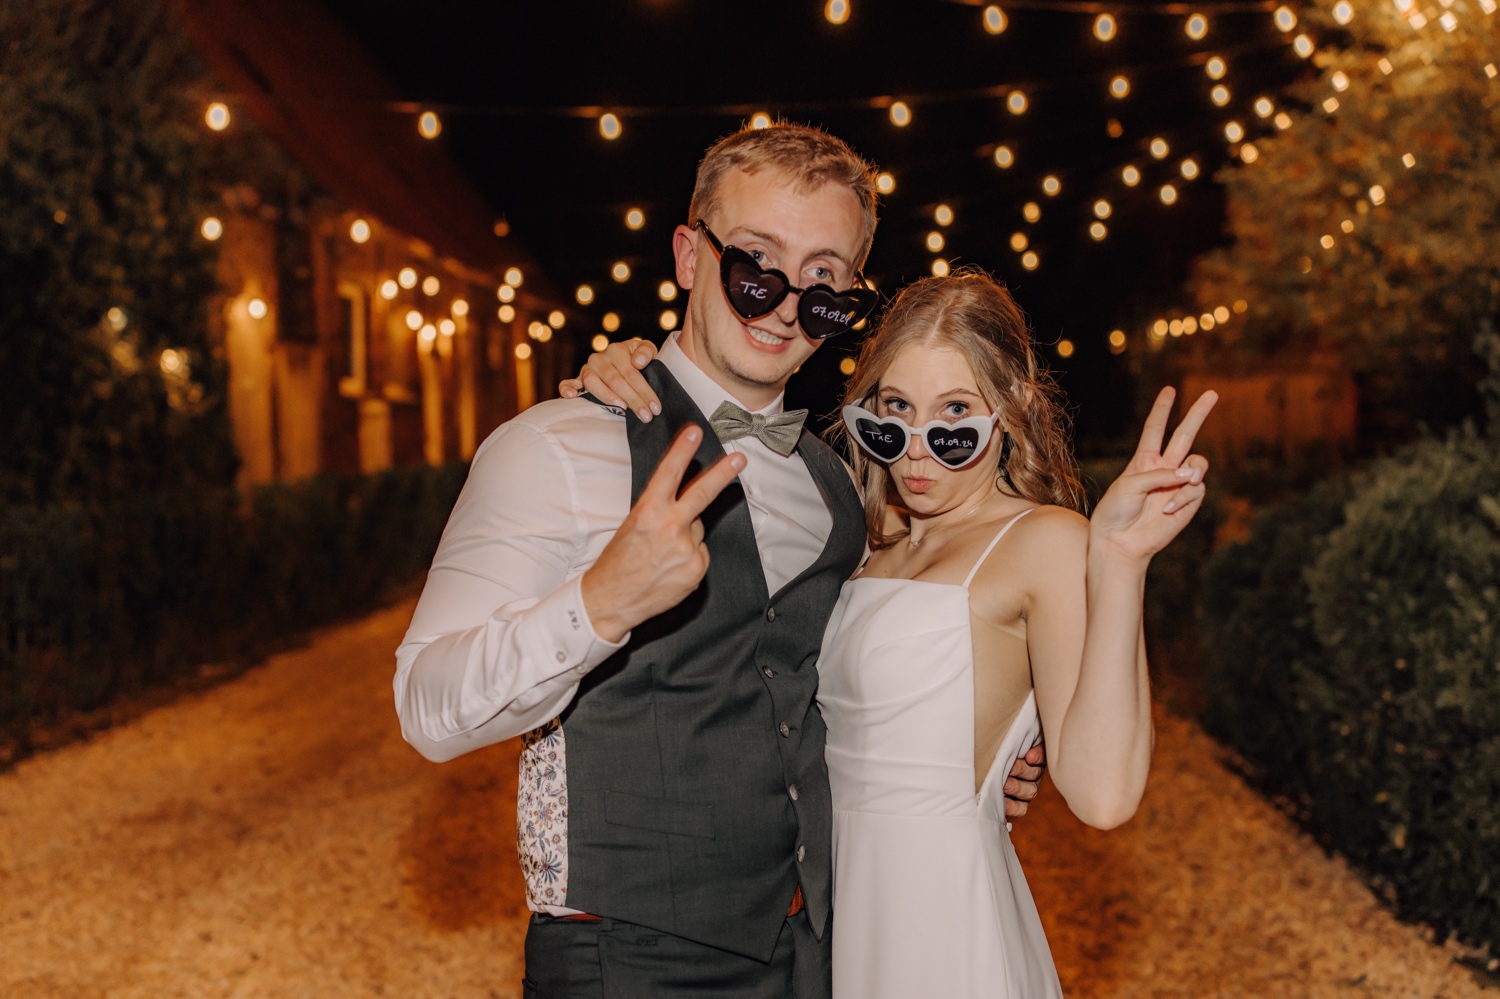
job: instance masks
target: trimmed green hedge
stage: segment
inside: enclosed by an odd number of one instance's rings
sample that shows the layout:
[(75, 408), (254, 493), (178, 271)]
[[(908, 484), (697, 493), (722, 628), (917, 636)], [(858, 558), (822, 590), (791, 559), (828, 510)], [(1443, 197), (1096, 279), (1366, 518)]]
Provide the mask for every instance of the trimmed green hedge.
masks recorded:
[(425, 571), (468, 470), (463, 465), (401, 469), (366, 477), (318, 477), (295, 484), (263, 487), (246, 497), (228, 491), (127, 497), (106, 504), (100, 513), (0, 505), (0, 735), (24, 742), (28, 726), (103, 706), (118, 696), (172, 681), (210, 663), (242, 660), (312, 627), (368, 609)]
[(1500, 945), (1500, 438), (1463, 430), (1442, 441), (1427, 440), (1375, 465), (1350, 482), (1324, 484), (1292, 503), (1261, 515), (1248, 540), (1216, 554), (1205, 572), (1202, 625), (1208, 696), (1205, 721), (1212, 732), (1244, 756), (1265, 788), (1288, 798), (1313, 833), (1387, 885), (1402, 914), (1455, 931), (1474, 944)]

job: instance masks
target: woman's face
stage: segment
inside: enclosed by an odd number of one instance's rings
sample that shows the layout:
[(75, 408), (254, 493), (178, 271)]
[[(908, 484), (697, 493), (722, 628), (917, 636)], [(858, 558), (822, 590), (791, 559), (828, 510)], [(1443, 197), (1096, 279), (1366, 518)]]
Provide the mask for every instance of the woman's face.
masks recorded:
[[(952, 423), (971, 417), (991, 415), (992, 410), (981, 395), (976, 379), (965, 357), (953, 349), (912, 344), (898, 353), (879, 382), (873, 409), (883, 417), (900, 419), (915, 429), (935, 420)], [(931, 515), (954, 509), (994, 485), (996, 454), (1002, 435), (999, 427), (973, 463), (953, 471), (930, 457), (920, 436), (912, 435), (907, 452), (889, 465), (889, 472), (904, 506), (914, 514)]]

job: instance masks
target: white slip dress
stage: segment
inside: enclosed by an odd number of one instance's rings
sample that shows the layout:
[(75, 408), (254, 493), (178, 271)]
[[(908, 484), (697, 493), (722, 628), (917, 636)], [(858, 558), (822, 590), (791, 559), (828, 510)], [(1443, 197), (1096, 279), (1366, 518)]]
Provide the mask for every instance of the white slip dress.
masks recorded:
[(1002, 788), (1014, 760), (1038, 742), (1041, 729), (1033, 691), (1008, 730), (979, 790), (975, 795), (973, 658), (968, 585), (1001, 538), (1028, 510), (1011, 519), (990, 543), (961, 585), (918, 580), (859, 577), (845, 583), (826, 630), (819, 665), (818, 701), (828, 728), (826, 751), (834, 813), (833, 999), (979, 999), (1048, 999), (1063, 995), (1040, 919), (1009, 836)]

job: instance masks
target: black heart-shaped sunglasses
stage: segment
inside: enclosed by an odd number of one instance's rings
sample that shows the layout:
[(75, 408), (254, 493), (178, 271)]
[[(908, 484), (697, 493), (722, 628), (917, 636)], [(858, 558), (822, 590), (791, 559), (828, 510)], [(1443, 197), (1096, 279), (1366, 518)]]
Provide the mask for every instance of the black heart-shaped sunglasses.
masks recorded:
[(856, 275), (856, 286), (840, 293), (824, 283), (798, 289), (780, 270), (762, 267), (748, 252), (732, 245), (726, 247), (701, 219), (694, 227), (703, 232), (719, 258), (721, 280), (729, 305), (741, 319), (748, 322), (769, 315), (792, 293), (799, 294), (797, 314), (803, 332), (811, 339), (821, 340), (848, 330), (870, 315), (878, 304), (877, 292), (860, 286), (861, 277)]

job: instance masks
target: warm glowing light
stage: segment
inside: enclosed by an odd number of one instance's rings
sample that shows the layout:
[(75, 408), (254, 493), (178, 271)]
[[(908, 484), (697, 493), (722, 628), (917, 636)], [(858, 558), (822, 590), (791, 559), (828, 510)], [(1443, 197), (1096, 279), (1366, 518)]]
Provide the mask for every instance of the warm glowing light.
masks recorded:
[(1382, 57), (1377, 63), (1377, 65), (1385, 75), (1391, 75), (1394, 70), (1393, 64), (1386, 58)]
[(1112, 213), (1112, 207), (1108, 201), (1104, 199), (1097, 199), (1093, 206), (1093, 212), (1098, 219), (1108, 219)]
[(1193, 14), (1187, 19), (1184, 31), (1191, 40), (1200, 40), (1206, 35), (1208, 28), (1207, 18), (1200, 14)]
[(1240, 155), (1243, 162), (1247, 164), (1254, 163), (1259, 157), (1259, 152), (1256, 146), (1252, 143), (1245, 143), (1240, 150)]
[(1223, 78), (1227, 71), (1225, 60), (1218, 56), (1213, 56), (1205, 63), (1205, 71), (1210, 78), (1214, 80), (1218, 80)]
[(939, 204), (934, 211), (934, 220), (938, 225), (945, 226), (951, 224), (954, 218), (954, 213), (950, 206), (943, 204)]
[(439, 135), (442, 128), (441, 122), (437, 114), (431, 111), (423, 111), (418, 118), (418, 131), (424, 138), (433, 139)]
[(1260, 97), (1254, 103), (1253, 108), (1258, 117), (1265, 118), (1270, 117), (1274, 111), (1274, 107), (1271, 101), (1265, 97)]
[(200, 228), (200, 232), (205, 239), (211, 241), (216, 241), (223, 235), (223, 224), (217, 217), (209, 216), (202, 221)]
[(399, 286), (395, 280), (388, 278), (381, 282), (379, 289), (380, 297), (388, 301), (396, 298), (399, 292)]
[(658, 296), (663, 301), (673, 301), (677, 297), (678, 291), (678, 287), (675, 282), (668, 280), (660, 283), (658, 287)]
[(1195, 179), (1200, 173), (1200, 168), (1194, 159), (1188, 158), (1183, 160), (1180, 166), (1180, 171), (1184, 179), (1191, 180)]
[(1232, 143), (1241, 141), (1244, 137), (1245, 133), (1243, 127), (1236, 121), (1229, 121), (1224, 128), (1224, 133), (1228, 141)]
[(1333, 97), (1329, 97), (1321, 104), (1326, 113), (1331, 114), (1338, 110), (1340, 105), (1339, 101)]
[(1139, 169), (1132, 165), (1128, 165), (1122, 169), (1121, 175), (1123, 183), (1127, 186), (1133, 187), (1139, 183), (1141, 176)]
[(1230, 310), (1226, 307), (1221, 305), (1215, 308), (1213, 312), (1213, 317), (1218, 324), (1223, 324), (1228, 322), (1230, 318)]
[(595, 335), (591, 341), (591, 347), (596, 352), (603, 352), (608, 346), (610, 341), (607, 335), (601, 333)]
[(678, 314), (673, 310), (669, 309), (663, 311), (659, 317), (659, 324), (662, 329), (667, 331), (676, 330), (678, 323)]
[(421, 312), (417, 310), (409, 310), (405, 316), (405, 323), (409, 330), (414, 331), (420, 329), (424, 322), (424, 318)]
[(1159, 192), (1160, 200), (1165, 204), (1170, 205), (1175, 203), (1178, 198), (1178, 193), (1176, 187), (1172, 184), (1168, 183), (1163, 185)]
[(1111, 79), (1109, 86), (1109, 91), (1112, 96), (1118, 99), (1122, 99), (1128, 95), (1130, 91), (1130, 84), (1128, 79), (1122, 75), (1117, 75)]
[(1164, 319), (1159, 319), (1154, 322), (1150, 332), (1155, 336), (1162, 338), (1168, 335), (1170, 327), (1168, 322)]
[(994, 161), (997, 166), (1003, 169), (1011, 167), (1015, 161), (1014, 152), (1007, 146), (1001, 145), (996, 147), (993, 156)]
[(401, 287), (409, 290), (415, 288), (418, 282), (418, 277), (416, 272), (413, 268), (407, 267), (402, 269), (398, 272), (397, 279)]
[(1096, 241), (1102, 241), (1107, 235), (1107, 227), (1101, 222), (1096, 221), (1090, 224), (1089, 230), (1090, 236)]
[(616, 140), (622, 133), (622, 126), (620, 120), (615, 114), (606, 112), (599, 117), (598, 124), (599, 132), (606, 140)]
[(633, 207), (626, 212), (625, 217), (625, 224), (628, 229), (635, 230), (641, 229), (645, 223), (645, 216), (643, 211), (639, 208)]
[(1183, 331), (1185, 335), (1191, 335), (1196, 333), (1199, 327), (1196, 318), (1192, 316), (1187, 316), (1182, 319)]
[(497, 312), (497, 317), (501, 322), (508, 323), (512, 322), (516, 316), (516, 310), (512, 305), (506, 304), (500, 306)]
[(1428, 19), (1421, 11), (1413, 11), (1408, 17), (1408, 22), (1413, 29), (1419, 30), (1427, 25)]
[(757, 130), (762, 130), (770, 127), (772, 120), (770, 115), (766, 112), (757, 112), (750, 118), (750, 128)]
[(251, 299), (247, 305), (247, 311), (250, 316), (256, 320), (265, 318), (268, 313), (268, 304), (262, 299), (257, 297)]
[(1017, 115), (1023, 114), (1027, 110), (1028, 104), (1028, 100), (1026, 96), (1023, 92), (1017, 90), (1010, 93), (1005, 104), (1012, 114)]
[(441, 287), (441, 281), (435, 276), (430, 276), (423, 279), (421, 287), (424, 294), (431, 296), (437, 295)]
[(1026, 270), (1035, 270), (1039, 265), (1039, 256), (1033, 251), (1028, 251), (1022, 255), (1021, 261), (1022, 265)]
[(1008, 20), (1003, 10), (999, 6), (991, 5), (986, 7), (983, 13), (983, 24), (986, 31), (994, 36), (1003, 33), (1008, 25)]
[(566, 323), (566, 314), (561, 310), (553, 310), (549, 312), (547, 319), (547, 324), (554, 329), (562, 329)]
[(1347, 25), (1352, 20), (1354, 12), (1351, 4), (1346, 0), (1340, 0), (1333, 7), (1332, 14), (1336, 22), (1341, 25)]
[(579, 304), (586, 305), (590, 304), (594, 298), (594, 290), (590, 285), (584, 284), (578, 287), (575, 293), (575, 297)]
[(512, 286), (507, 284), (503, 284), (497, 288), (497, 297), (499, 301), (508, 303), (514, 301), (516, 297), (516, 289)]
[(505, 272), (503, 278), (505, 284), (509, 286), (518, 288), (523, 284), (524, 276), (522, 271), (517, 267), (508, 267)]
[(1325, 249), (1332, 249), (1335, 244), (1335, 238), (1330, 234), (1325, 234), (1320, 237), (1319, 244)]
[(1377, 184), (1370, 187), (1368, 191), (1368, 196), (1371, 203), (1377, 206), (1382, 205), (1386, 199), (1386, 193), (1383, 187)]
[(935, 253), (941, 251), (945, 244), (945, 240), (942, 234), (936, 231), (931, 231), (925, 238), (925, 245), (929, 251)]
[(514, 354), (517, 359), (522, 361), (529, 360), (532, 356), (532, 350), (531, 345), (523, 342), (515, 346), (514, 350)]
[(455, 298), (450, 306), (450, 310), (453, 315), (457, 317), (463, 317), (467, 315), (469, 311), (469, 304), (465, 299), (459, 298)]
[(876, 188), (879, 193), (888, 195), (894, 191), (896, 184), (894, 176), (888, 172), (882, 172), (876, 176)]
[(228, 127), (231, 121), (231, 115), (227, 106), (221, 102), (213, 102), (208, 105), (205, 114), (205, 121), (209, 128), (215, 131), (223, 131)]
[(631, 269), (627, 262), (619, 261), (614, 264), (611, 269), (611, 276), (616, 282), (623, 283), (629, 280), (631, 273)]
[(1330, 78), (1330, 83), (1336, 91), (1342, 92), (1348, 89), (1349, 83), (1349, 79), (1346, 74), (1341, 71), (1335, 71)]
[(440, 333), (445, 336), (452, 336), (456, 333), (457, 325), (452, 319), (444, 318), (437, 324), (437, 328)]
[(1117, 354), (1121, 352), (1126, 348), (1127, 340), (1125, 333), (1119, 329), (1115, 329), (1108, 335), (1108, 343), (1111, 353)]
[(170, 348), (162, 351), (160, 357), (160, 366), (163, 372), (169, 374), (175, 373), (183, 367), (184, 363), (182, 356), (175, 350)]
[(1350, 219), (1345, 219), (1341, 221), (1340, 226), (1341, 230), (1346, 233), (1352, 233), (1355, 227), (1354, 222)]
[(1056, 350), (1059, 356), (1065, 359), (1072, 356), (1075, 351), (1075, 346), (1071, 340), (1064, 338), (1059, 341), (1056, 346)]
[(935, 258), (931, 264), (930, 270), (932, 275), (936, 277), (946, 277), (950, 272), (950, 267), (948, 261), (942, 258)]
[(1285, 130), (1290, 128), (1292, 124), (1292, 120), (1290, 116), (1284, 112), (1278, 112), (1273, 120), (1276, 126), (1279, 130)]
[(840, 360), (839, 368), (840, 372), (846, 376), (854, 374), (856, 367), (856, 361), (851, 357), (846, 357)]
[(1042, 182), (1042, 188), (1045, 194), (1049, 196), (1056, 196), (1060, 191), (1061, 187), (1060, 180), (1054, 175), (1047, 175)]
[(611, 333), (616, 332), (620, 328), (621, 322), (620, 318), (617, 313), (611, 311), (606, 313), (601, 319), (601, 325), (604, 330)]
[(1115, 19), (1110, 13), (1101, 13), (1096, 18), (1093, 25), (1093, 32), (1098, 40), (1107, 42), (1113, 39), (1117, 32), (1117, 24)]
[(1010, 238), (1010, 245), (1014, 252), (1019, 253), (1027, 249), (1029, 242), (1027, 235), (1023, 232), (1018, 231), (1012, 234)]
[(534, 340), (542, 341), (544, 337), (550, 337), (550, 328), (544, 323), (537, 321), (533, 321), (528, 324), (527, 331), (528, 336)]
[(1407, 153), (1402, 156), (1402, 163), (1409, 169), (1414, 168), (1416, 164), (1416, 160), (1413, 154)]
[(1175, 318), (1168, 323), (1168, 331), (1171, 336), (1176, 337), (1183, 335), (1184, 329), (1183, 319)]
[(1157, 159), (1162, 159), (1166, 157), (1170, 150), (1167, 142), (1163, 139), (1159, 137), (1151, 140), (1149, 147), (1149, 151), (1152, 156)]
[(1233, 304), (1233, 311), (1238, 314), (1242, 314), (1246, 312), (1248, 308), (1247, 300), (1241, 299), (1235, 301)]
[(1112, 138), (1120, 138), (1123, 134), (1123, 126), (1117, 118), (1109, 118), (1106, 123), (1106, 132)]
[(365, 219), (355, 219), (351, 224), (349, 232), (352, 241), (358, 244), (362, 244), (368, 241), (371, 237), (372, 232), (370, 224)]
[(1293, 42), (1293, 48), (1295, 53), (1302, 58), (1309, 58), (1314, 52), (1314, 43), (1307, 35), (1303, 34), (1297, 36)]
[(824, 9), (825, 18), (831, 23), (837, 25), (845, 23), (850, 16), (851, 6), (849, 0), (828, 0)]
[(1439, 22), (1446, 32), (1452, 32), (1457, 29), (1458, 24), (1456, 16), (1449, 10), (1439, 17)]
[(899, 127), (904, 127), (910, 123), (912, 119), (911, 111), (908, 105), (901, 101), (896, 101), (889, 107), (889, 117), (892, 123)]
[(1488, 78), (1494, 79), (1498, 75), (1500, 75), (1500, 71), (1494, 63), (1489, 63), (1484, 66), (1484, 70)]
[(1230, 101), (1231, 97), (1229, 89), (1225, 86), (1221, 84), (1213, 87), (1210, 93), (1211, 100), (1217, 106), (1224, 106)]
[(1023, 207), (1023, 215), (1028, 222), (1035, 222), (1039, 220), (1041, 216), (1041, 210), (1039, 205), (1035, 202), (1027, 202)]
[(1289, 7), (1281, 6), (1276, 9), (1273, 16), (1274, 22), (1277, 28), (1283, 32), (1289, 32), (1297, 25), (1297, 18), (1295, 14)]

